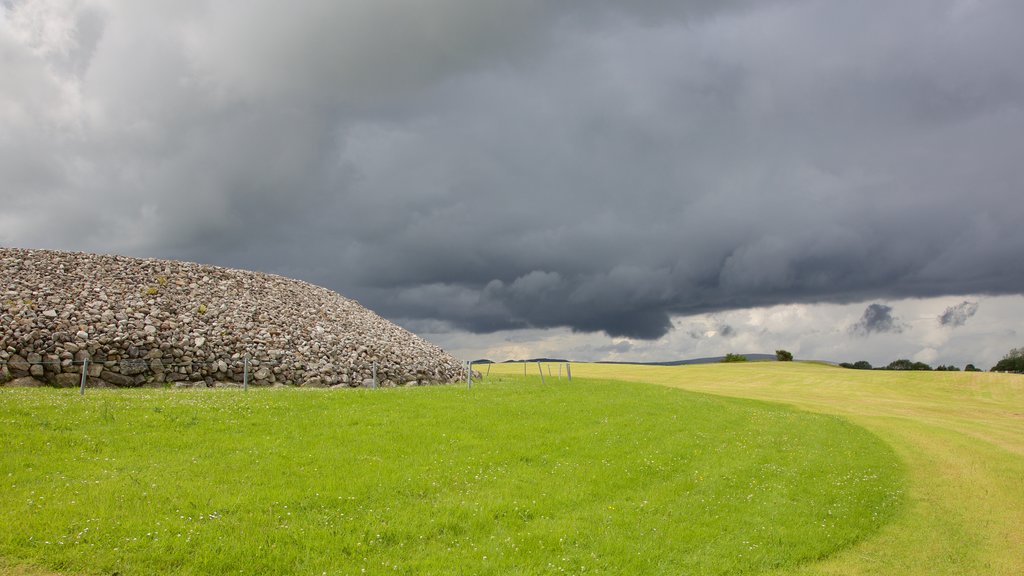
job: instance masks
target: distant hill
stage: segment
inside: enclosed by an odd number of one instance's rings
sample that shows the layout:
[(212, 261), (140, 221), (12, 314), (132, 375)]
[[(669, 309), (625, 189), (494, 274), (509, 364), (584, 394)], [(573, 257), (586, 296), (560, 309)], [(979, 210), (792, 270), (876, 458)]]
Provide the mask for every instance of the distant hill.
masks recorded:
[[(726, 356), (717, 356), (715, 357), (706, 357), (691, 359), (656, 362), (610, 361), (599, 361), (594, 363), (603, 364), (634, 365), (673, 366), (695, 364), (703, 364), (718, 363), (723, 361)], [(534, 358), (525, 360), (513, 359), (507, 360), (502, 363), (534, 363), (538, 362), (547, 363), (561, 363), (570, 362), (569, 360), (553, 358)], [(742, 354), (750, 361), (776, 361), (776, 355), (774, 354)], [(487, 359), (473, 360), (473, 364), (481, 364), (496, 363)]]
[[(726, 356), (717, 356), (715, 357), (705, 357), (692, 359), (658, 362), (640, 362), (618, 361), (610, 361), (596, 362), (603, 364), (644, 365), (665, 366), (672, 366), (696, 364), (701, 364), (720, 363)], [(776, 361), (776, 355), (774, 354), (742, 354), (750, 361)]]

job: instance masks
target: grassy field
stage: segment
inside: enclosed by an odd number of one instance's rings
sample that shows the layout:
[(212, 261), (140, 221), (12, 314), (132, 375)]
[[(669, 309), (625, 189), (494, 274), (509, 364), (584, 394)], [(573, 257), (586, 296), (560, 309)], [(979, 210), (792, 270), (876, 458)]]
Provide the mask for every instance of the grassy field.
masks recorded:
[[(909, 501), (896, 520), (875, 536), (831, 558), (779, 574), (1024, 575), (1024, 376), (986, 373), (855, 371), (808, 363), (753, 363), (671, 367), (626, 366), (591, 364), (572, 365), (574, 376), (609, 378), (657, 383), (667, 386), (722, 395), (780, 402), (818, 413), (839, 415), (872, 431), (894, 448), (907, 469)], [(522, 365), (494, 365), (492, 373), (521, 373)]]
[(776, 570), (792, 572), (853, 545), (857, 551), (892, 535), (885, 522), (904, 518), (903, 471), (896, 454), (876, 436), (842, 419), (753, 400), (729, 399), (644, 384), (580, 378), (548, 384), (496, 374), (480, 385), (356, 391), (296, 390), (92, 390), (83, 398), (68, 390), (0, 388), (0, 574), (464, 574), (750, 574)]

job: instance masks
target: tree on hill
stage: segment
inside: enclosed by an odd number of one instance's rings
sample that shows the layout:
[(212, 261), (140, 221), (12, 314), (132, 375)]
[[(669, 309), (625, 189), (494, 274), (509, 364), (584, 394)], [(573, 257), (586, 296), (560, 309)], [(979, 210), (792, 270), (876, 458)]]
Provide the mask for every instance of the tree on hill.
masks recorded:
[(864, 370), (870, 370), (873, 368), (869, 361), (861, 360), (856, 362), (851, 366), (855, 369)]
[(922, 362), (913, 362), (908, 359), (899, 359), (890, 363), (886, 368), (888, 370), (903, 370), (926, 371), (930, 371), (931, 367), (927, 364)]
[(964, 371), (967, 372), (981, 372), (981, 370), (976, 367), (973, 363), (970, 363), (965, 366)]
[(990, 371), (1009, 372), (1024, 372), (1024, 347), (1011, 349)]
[(908, 359), (898, 359), (893, 361), (885, 367), (888, 370), (913, 370), (913, 363)]
[(746, 362), (747, 360), (746, 356), (739, 354), (727, 353), (725, 357), (720, 361), (724, 363), (741, 362)]
[(777, 361), (793, 361), (793, 355), (791, 352), (784, 350), (776, 350), (776, 357)]

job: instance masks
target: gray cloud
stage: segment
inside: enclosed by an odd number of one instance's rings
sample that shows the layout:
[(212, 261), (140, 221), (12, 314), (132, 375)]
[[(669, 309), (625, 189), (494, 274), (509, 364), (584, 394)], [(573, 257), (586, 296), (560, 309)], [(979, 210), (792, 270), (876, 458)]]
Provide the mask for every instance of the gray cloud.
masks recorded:
[(851, 327), (850, 331), (855, 334), (865, 336), (875, 333), (898, 333), (903, 331), (903, 324), (892, 313), (892, 307), (887, 305), (876, 303), (867, 305), (862, 317), (856, 324)]
[(624, 341), (615, 342), (606, 345), (594, 347), (592, 353), (605, 357), (610, 354), (624, 354), (633, 351), (635, 347), (629, 340), (622, 340)]
[(965, 301), (957, 305), (948, 307), (938, 318), (939, 324), (944, 326), (957, 327), (963, 326), (969, 318), (975, 315), (978, 309), (978, 302)]
[(559, 327), (653, 340), (671, 330), (670, 317), (788, 302), (847, 302), (941, 295), (1020, 293), (1024, 269), (1005, 266), (1024, 250), (1018, 152), (1024, 145), (1024, 77), (1017, 58), (1024, 48), (1015, 23), (1024, 19), (1024, 4), (1016, 2), (666, 2), (551, 2), (498, 0), (303, 2), (301, 7), (267, 2), (65, 2), (37, 0), (5, 3), (0, 18), (0, 57), (5, 63), (0, 95), (0, 243), (180, 258), (287, 274), (335, 288), (394, 319), (472, 331)]

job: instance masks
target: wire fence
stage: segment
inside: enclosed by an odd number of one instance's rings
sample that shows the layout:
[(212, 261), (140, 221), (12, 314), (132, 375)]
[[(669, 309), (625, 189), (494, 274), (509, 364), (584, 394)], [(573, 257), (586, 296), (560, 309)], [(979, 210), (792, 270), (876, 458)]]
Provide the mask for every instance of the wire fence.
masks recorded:
[[(246, 391), (252, 383), (269, 384), (266, 377), (254, 378), (254, 370), (274, 369), (274, 363), (265, 361), (255, 362), (247, 354), (240, 359), (234, 358), (199, 361), (164, 361), (159, 359), (92, 360), (88, 358), (81, 360), (66, 359), (58, 360), (0, 360), (0, 366), (6, 370), (0, 375), (0, 387), (13, 379), (31, 378), (40, 384), (52, 383), (60, 387), (71, 387), (72, 377), (83, 395), (90, 382), (99, 385), (129, 388), (147, 385), (186, 387), (204, 387), (214, 384), (219, 387), (240, 387)], [(535, 366), (543, 384), (553, 378), (561, 379), (563, 374), (572, 381), (571, 363), (567, 362), (543, 362), (523, 361), (523, 377), (531, 374), (531, 367)], [(474, 380), (479, 381), (489, 376), (492, 362), (476, 363), (470, 361), (463, 364), (466, 385), (471, 388)], [(384, 387), (378, 376), (378, 362), (372, 362), (370, 378), (335, 385), (331, 387), (361, 387), (374, 389)], [(325, 387), (321, 384), (310, 385), (312, 379), (303, 384), (308, 387)], [(154, 370), (154, 360), (159, 362)]]

